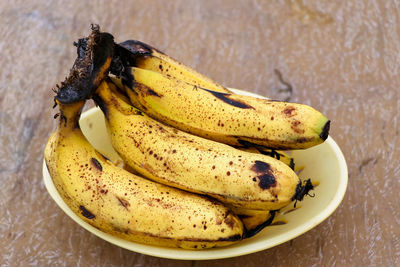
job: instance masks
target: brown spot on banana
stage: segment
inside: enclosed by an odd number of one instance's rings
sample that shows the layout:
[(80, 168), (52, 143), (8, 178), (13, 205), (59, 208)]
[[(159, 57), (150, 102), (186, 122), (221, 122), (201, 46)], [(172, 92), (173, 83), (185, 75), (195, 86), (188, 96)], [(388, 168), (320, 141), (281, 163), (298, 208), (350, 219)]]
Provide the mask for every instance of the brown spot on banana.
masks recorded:
[(297, 133), (300, 134), (304, 134), (305, 132), (305, 130), (300, 127), (301, 123), (300, 121), (296, 120), (295, 120), (291, 122), (291, 129)]
[(224, 222), (224, 223), (228, 225), (231, 229), (233, 229), (235, 225), (234, 215), (232, 211), (230, 211), (225, 215)]
[(101, 188), (100, 193), (105, 194), (109, 193), (108, 192), (108, 189), (102, 189)]
[(288, 117), (292, 117), (296, 115), (297, 115), (297, 113), (295, 107), (291, 106), (287, 106), (282, 112)]

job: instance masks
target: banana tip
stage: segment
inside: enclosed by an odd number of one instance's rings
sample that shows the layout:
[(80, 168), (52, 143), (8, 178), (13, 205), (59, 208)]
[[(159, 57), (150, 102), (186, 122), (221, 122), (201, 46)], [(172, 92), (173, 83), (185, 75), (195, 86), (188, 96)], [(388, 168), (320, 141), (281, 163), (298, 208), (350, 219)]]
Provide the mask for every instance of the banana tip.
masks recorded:
[(323, 127), (321, 134), (319, 135), (321, 139), (325, 141), (328, 137), (329, 136), (330, 124), (330, 120), (328, 120)]
[(311, 179), (308, 179), (303, 182), (301, 181), (297, 184), (296, 191), (293, 197), (292, 196), (292, 200), (295, 200), (294, 207), (296, 207), (297, 201), (302, 201), (305, 195), (307, 195), (311, 197), (312, 197), (316, 196), (314, 194), (312, 195), (309, 194), (309, 191), (314, 189), (314, 187), (311, 181)]

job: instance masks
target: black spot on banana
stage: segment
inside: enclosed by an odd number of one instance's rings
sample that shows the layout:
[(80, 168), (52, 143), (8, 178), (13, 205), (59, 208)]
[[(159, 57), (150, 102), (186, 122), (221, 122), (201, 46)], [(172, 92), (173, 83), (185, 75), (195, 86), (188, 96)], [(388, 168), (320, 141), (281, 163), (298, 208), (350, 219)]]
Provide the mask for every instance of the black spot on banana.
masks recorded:
[(259, 181), (259, 187), (263, 189), (268, 189), (272, 187), (276, 186), (276, 181), (271, 168), (269, 164), (265, 162), (256, 160), (251, 169), (259, 175), (254, 178), (253, 177), (253, 181)]
[[(231, 99), (229, 98), (230, 94), (229, 93), (225, 93), (217, 92), (203, 88), (200, 87), (200, 89), (204, 90), (210, 93), (216, 97), (217, 98), (226, 103), (235, 107), (246, 109), (250, 109), (254, 107), (240, 101)], [(197, 86), (196, 87), (197, 89)]]
[(255, 162), (252, 168), (253, 171), (259, 173), (269, 172), (271, 169), (269, 164), (265, 162), (261, 161), (255, 161)]

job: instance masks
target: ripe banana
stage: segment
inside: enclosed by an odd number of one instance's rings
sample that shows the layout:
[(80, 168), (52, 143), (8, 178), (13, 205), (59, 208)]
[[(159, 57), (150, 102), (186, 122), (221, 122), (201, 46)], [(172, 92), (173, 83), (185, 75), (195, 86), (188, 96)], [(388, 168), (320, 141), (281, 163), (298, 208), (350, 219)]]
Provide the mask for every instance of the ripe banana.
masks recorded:
[(249, 209), (268, 210), (278, 209), (289, 204), (292, 200), (296, 199), (301, 187), (300, 180), (293, 170), (280, 161), (268, 156), (240, 151), (232, 147), (183, 132), (154, 120), (122, 99), (113, 84), (105, 81), (100, 85), (93, 98), (103, 111), (106, 119), (106, 124), (112, 144), (125, 163), (144, 176), (152, 180), (192, 192), (209, 195), (222, 202), (231, 206)]
[(243, 227), (238, 217), (227, 208), (221, 204), (203, 197), (189, 193), (150, 181), (132, 174), (114, 165), (95, 150), (84, 137), (78, 125), (79, 112), (84, 102), (79, 102), (72, 104), (59, 104), (63, 116), (56, 131), (50, 138), (45, 150), (45, 158), (49, 172), (58, 191), (68, 206), (85, 221), (102, 231), (127, 240), (153, 245), (194, 249), (199, 249), (229, 245), (243, 238)]
[[(191, 84), (206, 88), (216, 92), (227, 93), (231, 93), (230, 90), (215, 82), (191, 68), (181, 63), (155, 48), (142, 42), (135, 40), (127, 40), (119, 44), (115, 47), (122, 50), (125, 49), (129, 50), (129, 54), (126, 51), (122, 52), (126, 57), (130, 58), (131, 64), (139, 68), (154, 71), (167, 76), (173, 77)], [(256, 148), (252, 146), (247, 147), (238, 147), (242, 150), (255, 153), (260, 153), (274, 157), (283, 162), (294, 169), (294, 163), (293, 159), (283, 151), (275, 151), (271, 149), (260, 147)]]
[[(167, 76), (176, 78), (185, 82), (217, 92), (226, 93), (231, 93), (231, 91), (207, 77), (199, 73), (193, 69), (181, 63), (155, 48), (142, 42), (135, 40), (127, 40), (116, 45), (117, 52), (119, 50), (124, 56), (121, 57), (129, 58), (130, 65), (143, 69), (154, 71)], [(243, 149), (249, 149), (249, 152), (257, 153), (261, 153), (275, 157), (279, 159), (288, 165), (292, 166), (294, 164), (292, 158), (282, 152), (273, 153), (275, 152), (273, 150), (266, 148), (255, 148), (251, 146)], [(125, 49), (129, 51), (129, 52), (123, 50)]]
[(130, 65), (153, 71), (182, 80), (186, 82), (218, 92), (227, 93), (231, 93), (228, 89), (220, 85), (209, 78), (201, 74), (189, 67), (179, 62), (162, 52), (142, 42), (134, 40), (128, 40), (116, 45), (116, 53), (121, 55), (118, 57), (125, 59)]
[(304, 149), (321, 143), (327, 138), (330, 124), (329, 120), (319, 112), (306, 105), (258, 99), (253, 97), (239, 95), (232, 93), (220, 93), (185, 82), (172, 77), (168, 77), (156, 72), (134, 67), (127, 67), (120, 80), (114, 76), (113, 80), (118, 87), (126, 92), (132, 104), (150, 116), (164, 123), (199, 136), (235, 146), (254, 144), (277, 149)]

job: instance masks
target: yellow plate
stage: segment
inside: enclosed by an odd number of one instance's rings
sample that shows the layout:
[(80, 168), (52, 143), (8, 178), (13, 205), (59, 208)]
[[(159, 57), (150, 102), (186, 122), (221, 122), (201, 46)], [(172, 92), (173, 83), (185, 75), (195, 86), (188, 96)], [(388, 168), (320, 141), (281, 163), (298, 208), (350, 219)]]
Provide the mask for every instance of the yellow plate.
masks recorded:
[[(267, 227), (255, 236), (231, 246), (198, 251), (185, 250), (177, 248), (168, 248), (145, 245), (124, 240), (105, 233), (95, 228), (82, 220), (69, 209), (56, 190), (44, 162), (43, 163), (43, 175), (45, 185), (50, 195), (64, 212), (82, 227), (99, 237), (113, 244), (129, 250), (158, 257), (174, 259), (195, 260), (218, 259), (238, 256), (252, 253), (267, 249), (288, 241), (308, 231), (329, 217), (342, 201), (347, 187), (348, 173), (345, 159), (339, 147), (332, 138), (328, 138), (323, 144), (304, 150), (293, 151), (292, 155), (295, 160), (296, 166), (305, 166), (299, 176), (303, 179), (310, 178), (320, 184), (311, 192), (315, 194), (313, 198), (306, 196), (304, 200), (297, 204), (298, 209), (292, 212), (279, 214), (276, 220), (285, 223)], [(117, 160), (119, 157), (112, 147), (108, 137), (102, 112), (97, 108), (92, 108), (82, 114), (80, 124), (83, 132), (93, 146), (112, 160)], [(261, 97), (250, 93), (232, 89), (237, 93)]]

